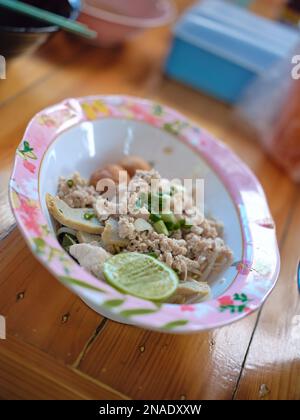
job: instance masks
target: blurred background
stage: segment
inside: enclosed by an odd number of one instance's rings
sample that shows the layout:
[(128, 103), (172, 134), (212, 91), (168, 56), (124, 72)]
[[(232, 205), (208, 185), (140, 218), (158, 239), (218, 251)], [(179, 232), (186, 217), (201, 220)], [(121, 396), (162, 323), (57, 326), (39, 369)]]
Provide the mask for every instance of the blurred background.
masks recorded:
[[(103, 93), (117, 93), (148, 97), (172, 106), (198, 122), (231, 145), (243, 157), (248, 152), (248, 165), (252, 165), (251, 156), (259, 152), (251, 146), (254, 142), (278, 167), (281, 174), (286, 174), (294, 181), (300, 181), (300, 23), (300, 0), (266, 0), (92, 0), (30, 0), (24, 1), (0, 0), (0, 53), (6, 60), (6, 80), (0, 80), (0, 104), (6, 104), (19, 94), (18, 105), (2, 112), (2, 119), (6, 118), (5, 132), (14, 142), (9, 143), (2, 156), (6, 163), (2, 168), (1, 184), (6, 186), (14, 149), (29, 119), (39, 110), (66, 97)], [(19, 114), (18, 121), (9, 126), (13, 114)], [(4, 217), (10, 219), (10, 213), (6, 207)]]

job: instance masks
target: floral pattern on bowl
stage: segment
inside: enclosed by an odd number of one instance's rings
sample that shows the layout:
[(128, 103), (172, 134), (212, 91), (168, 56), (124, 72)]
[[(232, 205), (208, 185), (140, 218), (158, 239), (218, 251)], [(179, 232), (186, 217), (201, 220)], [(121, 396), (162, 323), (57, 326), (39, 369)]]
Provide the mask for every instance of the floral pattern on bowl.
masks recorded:
[[(239, 158), (222, 143), (175, 111), (147, 100), (123, 96), (96, 96), (77, 99), (69, 99), (40, 112), (32, 119), (16, 152), (14, 169), (10, 182), (10, 200), (18, 225), (30, 248), (39, 261), (58, 279), (80, 297), (92, 308), (104, 316), (117, 321), (155, 330), (178, 333), (189, 333), (223, 326), (244, 317), (260, 307), (275, 285), (279, 271), (279, 256), (274, 225), (262, 188), (253, 174)], [(103, 120), (109, 118), (142, 122), (169, 134), (192, 149), (193, 153), (205, 160), (224, 185), (236, 207), (242, 234), (242, 258), (234, 262), (231, 273), (235, 273), (229, 286), (223, 293), (209, 301), (191, 305), (157, 304), (120, 293), (104, 282), (95, 278), (76, 263), (60, 246), (48, 221), (40, 190), (40, 173), (45, 155), (50, 147), (61, 134), (83, 123)], [(167, 154), (171, 153), (169, 146)]]

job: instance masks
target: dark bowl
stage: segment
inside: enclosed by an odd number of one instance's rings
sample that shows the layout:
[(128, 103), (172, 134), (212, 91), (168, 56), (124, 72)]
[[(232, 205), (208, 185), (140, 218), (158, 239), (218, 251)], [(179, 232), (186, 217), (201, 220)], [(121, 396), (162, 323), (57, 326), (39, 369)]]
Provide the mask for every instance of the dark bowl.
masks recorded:
[[(8, 58), (22, 54), (31, 52), (35, 50), (41, 45), (46, 42), (51, 35), (60, 29), (56, 26), (49, 26), (41, 21), (10, 11), (7, 9), (0, 7), (0, 54), (6, 58)], [(44, 9), (74, 20), (78, 17), (81, 4), (81, 0), (27, 0), (22, 2), (24, 2)]]

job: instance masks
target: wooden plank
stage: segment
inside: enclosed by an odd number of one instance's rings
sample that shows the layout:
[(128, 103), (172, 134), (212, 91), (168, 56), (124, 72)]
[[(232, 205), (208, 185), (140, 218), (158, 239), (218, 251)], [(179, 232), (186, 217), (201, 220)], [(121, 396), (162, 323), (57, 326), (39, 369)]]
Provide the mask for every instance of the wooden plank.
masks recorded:
[[(168, 33), (162, 30), (151, 36), (147, 34), (138, 41), (131, 44), (123, 52), (116, 50), (101, 56), (95, 55), (93, 50), (87, 50), (78, 61), (69, 64), (42, 83), (19, 96), (16, 101), (12, 101), (1, 110), (1, 120), (6, 122), (0, 133), (0, 140), (4, 150), (2, 156), (4, 164), (0, 169), (0, 197), (1, 201), (0, 226), (0, 234), (10, 229), (14, 222), (7, 199), (7, 184), (16, 147), (22, 137), (26, 125), (32, 116), (42, 108), (70, 96), (80, 96), (92, 94), (101, 91), (101, 93), (112, 93), (116, 92), (151, 97), (178, 109), (230, 144), (242, 158), (247, 155), (247, 163), (256, 170), (259, 177), (260, 164), (270, 166), (269, 176), (264, 184), (275, 185), (267, 181), (275, 176), (282, 183), (288, 181), (275, 166), (266, 161), (252, 138), (247, 142), (241, 140), (241, 133), (232, 125), (232, 109), (225, 105), (174, 82), (163, 80), (158, 74), (157, 69), (161, 64), (165, 51), (165, 44), (153, 51), (153, 41)], [(15, 115), (17, 106), (24, 111), (16, 120)], [(149, 47), (136, 54), (143, 44)], [(87, 67), (80, 66), (84, 60)], [(186, 99), (183, 103), (182, 97)]]
[(79, 369), (88, 375), (104, 382), (121, 392), (126, 392), (131, 398), (138, 399), (226, 399), (231, 398), (240, 370), (246, 348), (255, 320), (255, 314), (238, 324), (216, 331), (185, 336), (170, 335), (144, 331), (140, 329), (111, 322), (90, 348), (80, 364)]
[(282, 266), (280, 277), (277, 285), (270, 298), (264, 306), (257, 329), (250, 347), (242, 377), (236, 395), (236, 399), (264, 399), (277, 400), (286, 399), (300, 400), (300, 302), (296, 279), (296, 271), (299, 260), (300, 207), (300, 200), (299, 198), (291, 219), (286, 235), (281, 254)]
[[(79, 96), (98, 93), (124, 93), (145, 96), (158, 95), (161, 89), (173, 92), (174, 88), (174, 83), (165, 83), (161, 75), (161, 69), (169, 42), (170, 33), (167, 27), (147, 32), (123, 48), (111, 50), (101, 50), (86, 46), (82, 52), (82, 42), (59, 34), (36, 54), (28, 57), (21, 57), (11, 63), (7, 80), (0, 82), (0, 102), (7, 104), (1, 107), (0, 120), (4, 122), (1, 126), (0, 140), (2, 147), (0, 175), (0, 239), (8, 233), (14, 225), (14, 220), (10, 210), (7, 195), (7, 184), (16, 147), (22, 137), (23, 133), (28, 122), (36, 112), (49, 105), (70, 96)], [(222, 113), (224, 106), (210, 99), (210, 109), (216, 108), (213, 114)], [(191, 4), (192, 0), (178, 0), (177, 5), (179, 12)], [(178, 104), (182, 103), (182, 96), (179, 89), (178, 94)], [(206, 109), (206, 98), (204, 97), (203, 109)], [(193, 97), (198, 98), (197, 93), (192, 92)], [(184, 94), (187, 88), (182, 88)], [(163, 95), (160, 99), (165, 100)]]
[(129, 399), (126, 396), (115, 391), (104, 384), (94, 381), (71, 368), (65, 366), (46, 354), (12, 337), (8, 337), (8, 339), (0, 342), (0, 399), (38, 399), (51, 400), (56, 399), (61, 400), (66, 399), (79, 400), (77, 399), (91, 400), (89, 399), (98, 400), (104, 399), (113, 400)]
[(83, 45), (80, 41), (75, 43), (73, 38), (67, 36), (63, 33), (59, 33), (51, 38), (48, 43), (44, 45), (34, 54), (20, 56), (7, 61), (7, 72), (5, 80), (0, 80), (0, 106), (15, 98), (21, 93), (40, 81), (45, 79), (65, 63), (76, 57)]
[(47, 270), (43, 268), (33, 256), (17, 230), (16, 230), (0, 243), (0, 313), (6, 317), (8, 334), (17, 337), (25, 343), (30, 343), (57, 359), (70, 364), (74, 363), (87, 343), (92, 340), (97, 328), (104, 319), (92, 311), (78, 298), (57, 281)]
[[(46, 80), (52, 74), (59, 69), (65, 64), (71, 61), (78, 58), (79, 51), (84, 47), (81, 41), (74, 43), (74, 39), (62, 33), (59, 33), (51, 38), (49, 42), (38, 50), (35, 54), (21, 56), (12, 59), (7, 62), (7, 78), (4, 80), (0, 80), (0, 121), (5, 121), (4, 116), (3, 107), (12, 100), (15, 114), (19, 112), (17, 104), (18, 99), (18, 95), (28, 93), (31, 87)], [(10, 210), (7, 194), (7, 184), (10, 174), (12, 165), (12, 161), (15, 149), (25, 128), (25, 123), (14, 140), (12, 132), (6, 137), (7, 141), (6, 148), (2, 151), (1, 160), (0, 193), (0, 240), (6, 236), (11, 231), (15, 224), (14, 219)], [(16, 122), (15, 118), (12, 118), (12, 123)], [(28, 121), (32, 117), (29, 113)], [(30, 113), (30, 107), (26, 106)]]
[[(189, 336), (180, 336), (160, 334), (141, 330), (130, 326), (124, 326), (110, 322), (100, 336), (98, 336), (80, 362), (78, 368), (87, 374), (106, 383), (122, 392), (126, 392), (131, 398), (147, 399), (164, 398), (177, 399), (183, 397), (194, 399), (231, 399), (235, 389), (255, 324), (257, 314), (253, 315), (233, 325), (217, 330)], [(251, 147), (257, 148), (257, 169), (262, 180), (267, 183), (271, 209), (278, 226), (278, 237), (282, 237), (284, 233), (284, 222), (287, 218), (295, 195), (295, 186), (285, 177), (280, 182), (279, 170), (265, 158), (260, 160), (261, 152), (252, 142)], [(267, 180), (273, 175), (278, 183), (273, 187)], [(254, 154), (254, 149), (250, 155), (246, 154), (246, 159)], [(280, 188), (275, 195), (274, 188)], [(243, 141), (240, 137), (238, 148)], [(250, 163), (254, 165), (255, 159)]]
[(271, 19), (275, 19), (279, 18), (280, 14), (281, 7), (286, 3), (285, 0), (254, 0), (252, 4), (250, 6), (250, 10), (259, 15), (261, 15), (267, 18)]

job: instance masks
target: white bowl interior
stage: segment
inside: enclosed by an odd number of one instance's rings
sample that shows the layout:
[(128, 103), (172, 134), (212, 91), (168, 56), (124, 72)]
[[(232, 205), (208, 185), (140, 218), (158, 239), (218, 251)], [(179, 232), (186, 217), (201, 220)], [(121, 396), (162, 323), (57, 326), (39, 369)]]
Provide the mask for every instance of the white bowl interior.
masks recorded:
[[(39, 180), (39, 190), (43, 211), (52, 229), (53, 225), (45, 203), (45, 194), (48, 192), (52, 194), (56, 194), (59, 175), (67, 177), (78, 170), (87, 179), (95, 169), (107, 163), (115, 162), (127, 154), (138, 155), (153, 163), (155, 168), (166, 178), (204, 178), (205, 215), (210, 215), (224, 223), (224, 239), (234, 252), (234, 261), (240, 261), (242, 257), (242, 234), (240, 222), (235, 205), (229, 193), (218, 176), (204, 160), (188, 146), (181, 142), (173, 135), (145, 123), (131, 120), (109, 118), (90, 122), (85, 122), (62, 133), (51, 145), (45, 155), (41, 168)], [(236, 267), (229, 267), (228, 269), (210, 281), (213, 298), (221, 295), (231, 284), (234, 280), (236, 275)]]

